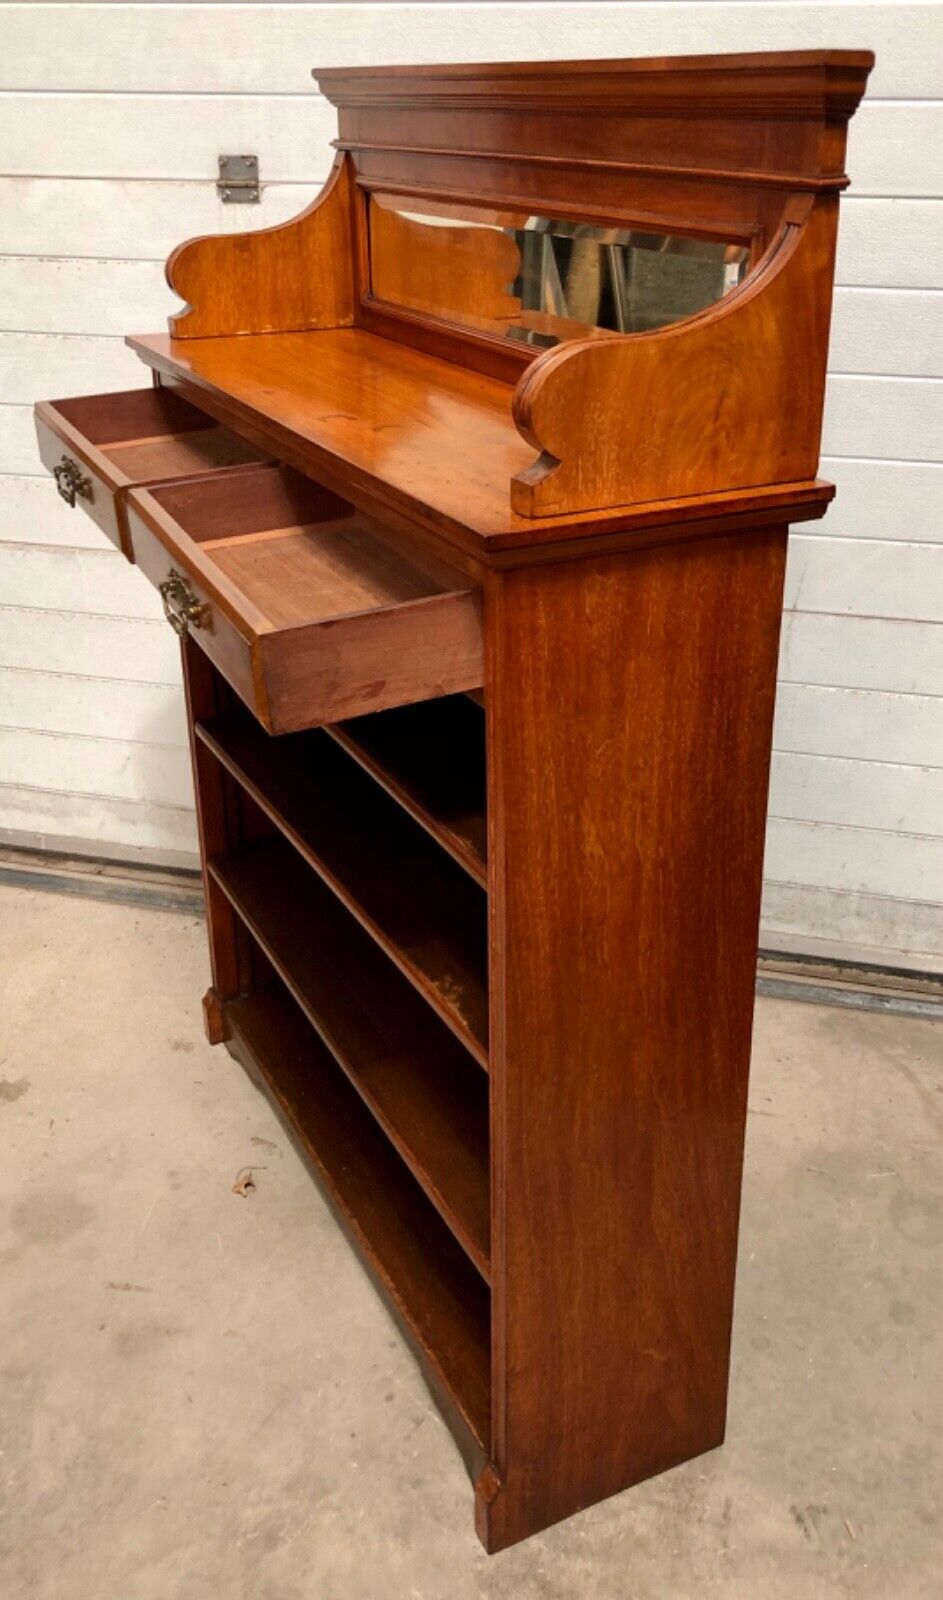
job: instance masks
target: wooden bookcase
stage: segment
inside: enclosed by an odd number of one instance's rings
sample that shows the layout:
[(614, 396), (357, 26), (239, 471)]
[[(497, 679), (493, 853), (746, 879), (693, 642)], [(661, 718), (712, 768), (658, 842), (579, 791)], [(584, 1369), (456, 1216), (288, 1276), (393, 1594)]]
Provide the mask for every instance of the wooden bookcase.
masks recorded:
[(158, 589), (182, 646), (209, 931), (208, 1037), (226, 1044), (272, 1100), (413, 1348), (473, 1478), (477, 1532), (493, 1551), (723, 1440), (766, 802), (784, 560), (789, 523), (822, 516), (834, 490), (816, 478), (845, 133), (873, 60), (868, 52), (824, 51), (672, 60), (333, 70), (315, 76), (339, 112), (338, 160), (322, 195), (294, 222), (252, 234), (189, 241), (169, 259), (169, 282), (188, 303), (165, 335), (129, 339), (154, 376), (151, 389), (39, 404), (39, 449), (66, 501), (87, 511)]

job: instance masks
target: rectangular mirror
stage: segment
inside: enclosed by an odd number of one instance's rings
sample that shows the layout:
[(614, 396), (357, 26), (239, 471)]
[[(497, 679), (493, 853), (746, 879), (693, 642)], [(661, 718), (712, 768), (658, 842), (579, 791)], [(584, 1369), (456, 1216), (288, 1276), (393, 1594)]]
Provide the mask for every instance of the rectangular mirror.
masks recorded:
[(744, 279), (750, 251), (745, 244), (547, 218), (519, 212), (462, 206), (373, 193), (369, 198), (369, 249), (371, 293), (377, 300), (539, 348), (600, 333), (648, 331), (685, 318), (715, 303)]

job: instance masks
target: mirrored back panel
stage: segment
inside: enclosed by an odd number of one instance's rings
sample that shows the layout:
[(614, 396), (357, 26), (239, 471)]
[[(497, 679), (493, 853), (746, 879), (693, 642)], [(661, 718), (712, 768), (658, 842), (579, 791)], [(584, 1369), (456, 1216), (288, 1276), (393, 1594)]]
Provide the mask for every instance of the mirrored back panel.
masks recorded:
[(681, 320), (713, 304), (741, 282), (747, 270), (750, 249), (744, 243), (554, 219), (517, 212), (372, 193), (368, 199), (370, 291), (375, 300), (538, 348), (597, 334), (645, 332)]

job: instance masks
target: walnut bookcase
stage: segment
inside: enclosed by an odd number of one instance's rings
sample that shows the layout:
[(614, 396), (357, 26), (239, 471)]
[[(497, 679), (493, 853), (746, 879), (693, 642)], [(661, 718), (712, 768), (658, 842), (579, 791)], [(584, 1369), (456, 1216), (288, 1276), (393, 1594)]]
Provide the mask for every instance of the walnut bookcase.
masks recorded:
[(339, 113), (338, 159), (322, 195), (295, 221), (256, 233), (187, 242), (168, 261), (169, 282), (187, 302), (166, 335), (131, 338), (157, 387), (37, 406), (40, 451), (66, 501), (86, 510), (159, 589), (182, 648), (211, 947), (206, 1030), (238, 1056), (273, 1100), (410, 1342), (473, 1476), (477, 1532), (492, 1551), (722, 1441), (724, 1430), (766, 797), (787, 526), (822, 515), (834, 490), (817, 478), (838, 205), (847, 127), (873, 62), (870, 53), (827, 51), (675, 60), (336, 70), (315, 74)]

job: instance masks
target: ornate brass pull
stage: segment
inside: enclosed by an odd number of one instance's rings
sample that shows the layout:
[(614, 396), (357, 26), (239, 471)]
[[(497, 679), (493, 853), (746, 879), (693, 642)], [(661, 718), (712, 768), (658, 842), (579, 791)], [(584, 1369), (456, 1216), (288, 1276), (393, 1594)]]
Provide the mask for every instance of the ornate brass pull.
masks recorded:
[(75, 508), (77, 496), (91, 501), (93, 497), (93, 487), (91, 478), (83, 474), (79, 465), (73, 458), (64, 455), (61, 461), (53, 470), (58, 494), (71, 508)]
[(210, 606), (198, 598), (182, 575), (171, 568), (168, 578), (158, 585), (165, 616), (176, 633), (182, 638), (186, 635), (190, 626), (198, 629), (209, 626), (211, 613)]

